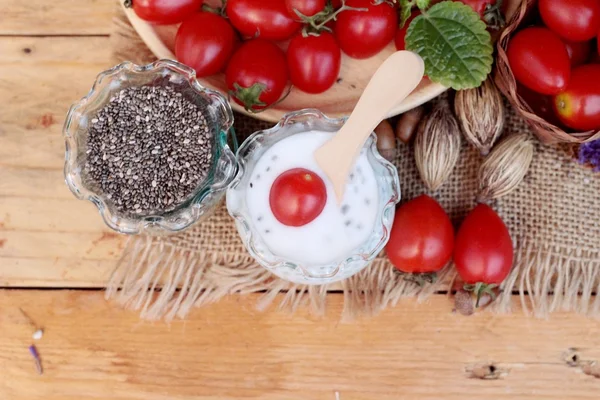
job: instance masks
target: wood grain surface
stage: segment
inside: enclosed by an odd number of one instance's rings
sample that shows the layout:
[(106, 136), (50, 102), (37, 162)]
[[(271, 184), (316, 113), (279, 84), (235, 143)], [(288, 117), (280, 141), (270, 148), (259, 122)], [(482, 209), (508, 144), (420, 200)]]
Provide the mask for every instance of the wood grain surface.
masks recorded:
[[(115, 2), (111, 0), (0, 0), (0, 288), (0, 350), (0, 400), (27, 400), (136, 399), (145, 400), (224, 399), (313, 400), (471, 399), (482, 397), (497, 399), (599, 399), (600, 381), (564, 364), (562, 353), (575, 346), (583, 359), (600, 361), (600, 322), (561, 312), (546, 320), (534, 319), (522, 313), (516, 297), (512, 315), (494, 315), (484, 312), (468, 318), (452, 313), (452, 303), (441, 294), (420, 305), (409, 299), (374, 318), (341, 323), (342, 294), (330, 294), (327, 316), (319, 320), (302, 311), (292, 316), (273, 309), (259, 314), (253, 307), (261, 294), (233, 298), (193, 312), (186, 321), (149, 324), (103, 300), (103, 291), (81, 289), (102, 287), (112, 269), (125, 240), (104, 227), (93, 205), (76, 200), (64, 185), (62, 171), (64, 151), (61, 129), (69, 104), (87, 93), (97, 73), (111, 65), (109, 35)], [(36, 342), (46, 370), (38, 376), (28, 351), (33, 330), (18, 309), (21, 307), (46, 330), (42, 341)], [(500, 380), (471, 379), (466, 369), (491, 362), (504, 373)]]
[[(340, 296), (332, 297), (326, 319), (315, 319), (301, 312), (292, 317), (277, 311), (258, 313), (252, 309), (258, 295), (230, 298), (211, 307), (195, 311), (187, 322), (175, 322), (170, 325), (142, 323), (132, 314), (117, 310), (104, 301), (101, 292), (0, 291), (0, 327), (3, 333), (0, 337), (0, 398), (62, 400), (88, 398), (119, 400), (130, 399), (190, 399), (335, 400), (337, 391), (341, 400), (454, 399), (458, 400), (485, 397), (496, 399), (597, 399), (600, 381), (565, 364), (562, 354), (576, 346), (582, 359), (600, 360), (600, 329), (599, 322), (557, 313), (550, 321), (533, 321), (518, 311), (511, 315), (482, 314), (468, 318), (452, 313), (450, 302), (441, 295), (420, 306), (410, 299), (374, 318), (345, 323), (338, 320), (342, 305)], [(45, 328), (45, 336), (37, 344), (45, 370), (44, 376), (38, 376), (26, 347), (30, 344), (32, 329), (19, 311), (19, 306)], [(500, 380), (472, 379), (466, 370), (490, 362), (505, 373)]]

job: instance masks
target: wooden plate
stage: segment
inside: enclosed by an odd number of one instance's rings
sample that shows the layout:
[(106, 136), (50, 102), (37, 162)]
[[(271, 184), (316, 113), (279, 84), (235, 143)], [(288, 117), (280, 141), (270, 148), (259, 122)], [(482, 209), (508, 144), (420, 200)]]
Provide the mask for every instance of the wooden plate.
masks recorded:
[[(331, 117), (338, 117), (350, 114), (368, 81), (383, 60), (396, 50), (392, 42), (389, 46), (377, 55), (365, 60), (358, 60), (342, 55), (342, 65), (338, 81), (333, 87), (320, 95), (308, 94), (294, 88), (286, 99), (272, 108), (256, 114), (251, 115), (262, 120), (276, 122), (287, 112), (307, 108), (317, 108)], [(177, 59), (173, 53), (175, 36), (177, 29), (177, 25), (162, 26), (152, 25), (138, 18), (132, 9), (124, 9), (128, 19), (149, 48), (158, 58)], [(416, 89), (390, 113), (390, 117), (402, 113), (428, 101), (444, 92), (448, 88), (424, 78)], [(223, 73), (199, 79), (202, 84), (226, 94), (227, 90)], [(513, 13), (520, 0), (508, 1), (509, 5), (507, 14)], [(234, 110), (247, 114), (243, 108), (232, 100), (231, 104)]]

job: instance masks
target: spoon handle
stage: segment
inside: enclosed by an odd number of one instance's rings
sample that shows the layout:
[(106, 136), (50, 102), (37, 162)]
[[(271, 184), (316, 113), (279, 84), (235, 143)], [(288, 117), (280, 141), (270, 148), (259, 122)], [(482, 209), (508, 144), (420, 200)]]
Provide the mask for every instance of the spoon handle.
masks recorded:
[(336, 141), (347, 143), (346, 148), (355, 150), (349, 154), (358, 153), (373, 130), (389, 113), (394, 107), (411, 93), (422, 79), (424, 72), (423, 60), (415, 53), (407, 51), (397, 51), (385, 60), (372, 77), (344, 126), (335, 137)]
[(386, 59), (374, 74), (357, 103), (351, 115), (336, 135), (317, 150), (314, 155), (317, 162), (332, 182), (338, 202), (342, 200), (347, 176), (365, 142), (378, 123), (382, 121), (397, 104), (408, 96), (417, 86), (423, 77), (424, 69), (424, 63), (420, 56), (409, 51), (398, 51)]

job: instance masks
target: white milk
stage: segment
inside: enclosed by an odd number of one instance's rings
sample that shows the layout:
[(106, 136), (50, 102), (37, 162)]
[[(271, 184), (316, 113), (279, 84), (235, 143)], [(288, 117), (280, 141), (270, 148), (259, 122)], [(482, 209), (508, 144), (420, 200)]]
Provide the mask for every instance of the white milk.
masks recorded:
[[(375, 174), (363, 149), (349, 177), (342, 204), (338, 206), (332, 184), (319, 167), (313, 157), (314, 151), (332, 137), (332, 132), (310, 131), (290, 136), (278, 142), (268, 149), (256, 163), (246, 190), (246, 199), (255, 234), (259, 234), (272, 253), (296, 263), (307, 265), (319, 265), (342, 261), (356, 251), (372, 234), (379, 205), (378, 190)], [(270, 209), (269, 200), (270, 189), (275, 179), (284, 172), (294, 168), (303, 168), (313, 171), (324, 180), (327, 191), (327, 202), (321, 214), (311, 222), (301, 227), (294, 227), (281, 224), (275, 217)]]

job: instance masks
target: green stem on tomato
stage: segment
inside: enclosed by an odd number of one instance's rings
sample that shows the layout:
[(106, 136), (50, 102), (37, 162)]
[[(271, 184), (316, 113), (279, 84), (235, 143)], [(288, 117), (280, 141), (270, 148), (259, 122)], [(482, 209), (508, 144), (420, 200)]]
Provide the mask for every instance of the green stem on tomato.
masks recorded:
[(491, 297), (492, 301), (496, 299), (497, 296), (494, 290), (499, 286), (496, 284), (487, 284), (482, 282), (478, 282), (474, 284), (465, 284), (463, 288), (468, 291), (475, 293), (476, 297), (476, 301), (475, 308), (479, 307), (480, 299), (483, 294), (487, 294)]
[(338, 9), (334, 11), (330, 1), (328, 2), (325, 8), (318, 13), (310, 17), (303, 14), (297, 10), (295, 10), (296, 13), (306, 25), (302, 32), (303, 36), (314, 35), (319, 35), (317, 34), (322, 31), (333, 32), (330, 28), (325, 25), (331, 21), (335, 21), (340, 13), (344, 11), (351, 11), (349, 10), (365, 12), (369, 10), (366, 8), (360, 8), (348, 6), (345, 4), (345, 0), (342, 0), (342, 6)]

